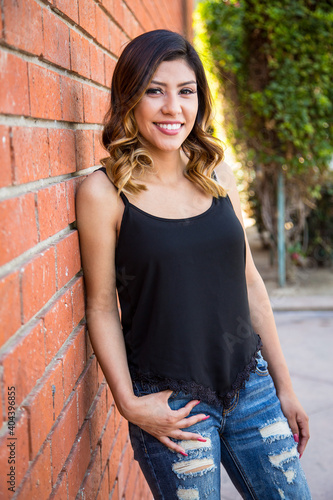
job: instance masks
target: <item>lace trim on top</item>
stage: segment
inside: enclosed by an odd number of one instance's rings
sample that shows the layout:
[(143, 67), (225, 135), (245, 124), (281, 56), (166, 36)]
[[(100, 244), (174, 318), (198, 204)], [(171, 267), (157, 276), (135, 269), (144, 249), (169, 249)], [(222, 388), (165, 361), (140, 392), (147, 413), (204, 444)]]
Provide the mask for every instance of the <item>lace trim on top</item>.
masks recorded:
[(245, 384), (248, 380), (250, 376), (250, 373), (255, 371), (257, 363), (256, 359), (258, 351), (262, 348), (262, 343), (259, 336), (255, 352), (252, 356), (250, 361), (241, 372), (239, 372), (229, 391), (225, 394), (221, 395), (209, 388), (193, 382), (172, 379), (159, 376), (155, 374), (139, 372), (134, 370), (130, 367), (130, 371), (132, 379), (140, 383), (148, 383), (154, 385), (160, 391), (167, 390), (171, 390), (176, 392), (183, 391), (191, 395), (192, 399), (196, 399), (213, 405), (222, 406), (226, 409), (231, 408), (235, 396), (238, 391), (245, 388)]

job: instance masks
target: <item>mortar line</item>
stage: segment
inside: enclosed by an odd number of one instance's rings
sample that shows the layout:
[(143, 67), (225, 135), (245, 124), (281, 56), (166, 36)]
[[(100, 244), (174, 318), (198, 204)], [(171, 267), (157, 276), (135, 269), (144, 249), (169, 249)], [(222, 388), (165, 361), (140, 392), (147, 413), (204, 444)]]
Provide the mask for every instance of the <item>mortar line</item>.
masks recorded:
[(87, 168), (79, 171), (68, 174), (64, 174), (52, 177), (39, 179), (40, 180), (33, 181), (18, 185), (7, 186), (0, 188), (0, 202), (9, 199), (24, 195), (25, 194), (33, 192), (37, 192), (42, 189), (54, 185), (67, 181), (74, 179), (80, 178), (90, 174), (97, 168), (101, 165), (94, 165)]

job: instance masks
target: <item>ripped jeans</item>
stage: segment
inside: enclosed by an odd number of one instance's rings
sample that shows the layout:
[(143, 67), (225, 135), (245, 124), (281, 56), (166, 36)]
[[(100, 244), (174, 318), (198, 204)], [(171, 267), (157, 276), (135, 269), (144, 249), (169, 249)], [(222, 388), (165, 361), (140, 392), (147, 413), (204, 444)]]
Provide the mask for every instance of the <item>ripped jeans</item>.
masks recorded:
[[(244, 388), (236, 394), (232, 405), (228, 410), (201, 402), (192, 410), (191, 415), (198, 413), (210, 415), (209, 419), (200, 422), (185, 430), (201, 434), (207, 442), (187, 441), (180, 442), (189, 456), (185, 457), (169, 449), (155, 438), (131, 423), (129, 425), (130, 436), (135, 458), (139, 463), (154, 496), (154, 500), (194, 500), (203, 499), (220, 500), (221, 494), (220, 462), (223, 466), (243, 499), (270, 500), (311, 500), (311, 496), (299, 458), (296, 444), (286, 418), (282, 412), (272, 379), (267, 370), (267, 364), (259, 351), (256, 371), (252, 373)], [(181, 408), (192, 399), (188, 394), (181, 392), (172, 394), (168, 401), (171, 408), (175, 410)], [(156, 386), (134, 383), (134, 389), (137, 396), (157, 392)]]

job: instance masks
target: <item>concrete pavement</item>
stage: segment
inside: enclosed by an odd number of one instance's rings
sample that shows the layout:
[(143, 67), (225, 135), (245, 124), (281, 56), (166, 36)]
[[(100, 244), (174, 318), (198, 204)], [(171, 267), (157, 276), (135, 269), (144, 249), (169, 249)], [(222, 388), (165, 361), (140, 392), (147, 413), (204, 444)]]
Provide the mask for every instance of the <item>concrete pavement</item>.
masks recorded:
[[(247, 229), (250, 244), (255, 262), (265, 282), (269, 293), (282, 346), (289, 368), (294, 388), (310, 419), (310, 429), (311, 437), (306, 450), (301, 460), (310, 488), (314, 500), (333, 500), (333, 475), (332, 471), (333, 455), (333, 434), (332, 430), (333, 414), (333, 378), (332, 374), (333, 348), (333, 269), (309, 269), (299, 270), (296, 274), (294, 283), (281, 290), (278, 285), (276, 269), (270, 266), (268, 253), (262, 250), (254, 228)], [(242, 499), (231, 483), (225, 472), (222, 473), (222, 500), (237, 500)]]

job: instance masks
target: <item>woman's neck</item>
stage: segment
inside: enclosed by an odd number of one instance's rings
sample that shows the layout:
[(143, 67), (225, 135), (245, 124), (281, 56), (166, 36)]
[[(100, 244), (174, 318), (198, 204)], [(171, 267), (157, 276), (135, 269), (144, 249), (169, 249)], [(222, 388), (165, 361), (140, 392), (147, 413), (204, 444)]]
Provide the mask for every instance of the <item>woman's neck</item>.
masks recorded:
[(164, 152), (159, 151), (157, 155), (155, 152), (149, 152), (153, 160), (154, 164), (152, 171), (148, 170), (142, 181), (146, 179), (150, 182), (157, 182), (160, 184), (171, 184), (178, 183), (183, 177), (183, 173), (187, 162), (187, 158), (181, 150), (176, 150), (178, 151)]

